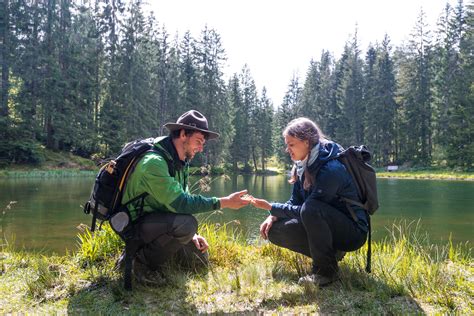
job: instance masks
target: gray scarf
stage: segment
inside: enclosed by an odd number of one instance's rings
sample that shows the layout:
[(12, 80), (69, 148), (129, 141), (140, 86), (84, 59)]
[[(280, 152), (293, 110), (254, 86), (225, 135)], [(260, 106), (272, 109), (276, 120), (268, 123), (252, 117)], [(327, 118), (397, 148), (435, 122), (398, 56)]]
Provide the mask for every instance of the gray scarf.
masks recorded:
[(303, 160), (295, 161), (296, 169), (297, 174), (300, 181), (302, 180), (302, 177), (306, 168), (314, 163), (317, 158), (319, 154), (319, 147), (320, 147), (319, 143), (313, 147), (309, 155)]

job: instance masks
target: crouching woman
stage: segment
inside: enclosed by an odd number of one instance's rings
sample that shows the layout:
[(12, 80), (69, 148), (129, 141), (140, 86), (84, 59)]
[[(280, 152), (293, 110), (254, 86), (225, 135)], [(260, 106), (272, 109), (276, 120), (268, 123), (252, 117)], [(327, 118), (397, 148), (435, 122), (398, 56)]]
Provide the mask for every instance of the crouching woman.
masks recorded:
[(251, 201), (255, 207), (267, 210), (271, 213), (260, 227), (260, 235), (274, 244), (311, 257), (313, 262), (311, 274), (300, 278), (299, 283), (312, 282), (320, 286), (325, 286), (339, 279), (338, 261), (344, 256), (345, 252), (354, 251), (362, 247), (366, 240), (368, 228), (368, 221), (366, 211), (358, 206), (354, 205), (347, 206), (339, 197), (345, 197), (352, 200), (359, 201), (355, 184), (351, 176), (342, 163), (335, 159), (342, 149), (338, 144), (327, 139), (316, 124), (307, 118), (297, 118), (289, 123), (283, 132), (286, 148), (294, 164), (289, 182), (293, 185), (291, 198), (285, 203), (270, 203), (263, 199), (256, 198)]

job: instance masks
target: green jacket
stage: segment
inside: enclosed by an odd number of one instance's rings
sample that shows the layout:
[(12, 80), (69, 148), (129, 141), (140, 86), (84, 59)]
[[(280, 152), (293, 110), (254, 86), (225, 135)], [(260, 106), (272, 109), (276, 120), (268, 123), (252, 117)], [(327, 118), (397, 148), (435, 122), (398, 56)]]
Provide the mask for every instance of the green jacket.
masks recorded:
[[(122, 199), (122, 205), (145, 192), (149, 193), (144, 200), (143, 210), (144, 214), (148, 212), (167, 212), (191, 214), (215, 210), (220, 208), (220, 204), (218, 198), (192, 194), (188, 190), (188, 186), (189, 168), (188, 163), (180, 160), (170, 137), (160, 137), (155, 139), (154, 146), (163, 150), (164, 158), (161, 153), (153, 152), (146, 153), (137, 164), (134, 170), (127, 181)], [(141, 204), (141, 199), (127, 206), (133, 220), (137, 219), (137, 213)], [(173, 163), (171, 167), (175, 174), (174, 177), (171, 176), (166, 158)]]

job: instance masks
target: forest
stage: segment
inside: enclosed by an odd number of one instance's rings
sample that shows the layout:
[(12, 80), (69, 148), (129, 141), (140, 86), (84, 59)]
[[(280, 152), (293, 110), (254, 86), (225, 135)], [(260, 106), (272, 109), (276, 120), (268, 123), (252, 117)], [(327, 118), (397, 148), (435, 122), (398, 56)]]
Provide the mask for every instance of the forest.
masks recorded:
[(425, 13), (421, 10), (406, 43), (396, 47), (392, 46), (389, 33), (366, 48), (360, 47), (356, 29), (346, 42), (341, 56), (335, 56), (326, 49), (319, 53), (320, 59), (309, 61), (305, 77), (290, 77), (283, 100), (270, 100), (264, 85), (258, 88), (248, 66), (243, 64), (241, 72), (226, 77), (223, 71), (227, 61), (225, 48), (218, 30), (206, 27), (197, 35), (187, 31), (182, 34), (170, 35), (152, 13), (145, 13), (143, 0), (0, 0), (0, 57), (1, 73), (0, 96), (0, 166), (41, 163), (43, 149), (66, 152), (89, 158), (115, 155), (127, 141), (165, 134), (163, 124), (174, 120), (185, 111), (196, 108), (208, 117), (210, 129), (221, 133), (220, 141), (207, 143), (204, 151), (195, 164), (227, 165), (235, 170), (254, 171), (266, 169), (271, 158), (282, 164), (290, 164), (280, 132), (290, 120), (299, 116), (305, 116), (316, 121), (328, 137), (344, 146), (367, 144), (373, 153), (373, 165), (381, 167), (391, 164), (427, 167), (437, 166), (472, 171), (474, 164), (474, 5), (458, 1), (454, 7), (447, 3), (435, 26), (427, 25)]

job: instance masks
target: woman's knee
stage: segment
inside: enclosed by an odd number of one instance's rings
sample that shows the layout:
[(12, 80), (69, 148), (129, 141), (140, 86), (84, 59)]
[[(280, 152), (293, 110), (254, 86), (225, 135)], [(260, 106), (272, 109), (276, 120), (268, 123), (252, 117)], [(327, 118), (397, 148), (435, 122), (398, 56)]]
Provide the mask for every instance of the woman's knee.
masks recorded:
[(316, 221), (317, 221), (324, 217), (324, 209), (319, 201), (306, 201), (302, 206), (301, 210), (301, 214), (302, 222), (305, 223)]
[(276, 227), (275, 222), (271, 227), (268, 232), (268, 240), (272, 243), (279, 246), (282, 246), (281, 241), (284, 240), (284, 237), (281, 230)]

